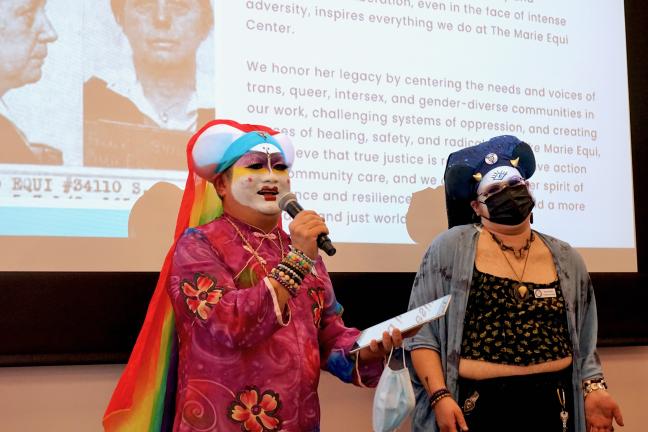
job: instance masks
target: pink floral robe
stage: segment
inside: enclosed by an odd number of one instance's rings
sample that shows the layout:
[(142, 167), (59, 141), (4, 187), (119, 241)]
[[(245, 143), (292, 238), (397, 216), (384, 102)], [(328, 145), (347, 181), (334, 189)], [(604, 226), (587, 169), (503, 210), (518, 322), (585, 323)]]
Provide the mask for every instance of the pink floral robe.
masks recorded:
[[(357, 366), (348, 354), (359, 334), (358, 330), (345, 327), (341, 317), (342, 308), (336, 300), (329, 277), (321, 258), (317, 261), (314, 273), (305, 278), (297, 297), (288, 301), (289, 309), (283, 314), (279, 309), (275, 294), (265, 276), (282, 258), (280, 246), (286, 254), (291, 239), (277, 228), (269, 236), (233, 218), (229, 218), (249, 242), (247, 246), (226, 218), (227, 216), (197, 228), (187, 230), (177, 244), (168, 290), (174, 307), (179, 344), (178, 382), (174, 431), (249, 431), (253, 432), (286, 431), (302, 432), (319, 431), (320, 412), (317, 391), (320, 368), (327, 370), (345, 381), (360, 385), (375, 386), (382, 371), (382, 361), (365, 366)], [(255, 258), (250, 247), (262, 258), (262, 264)]]

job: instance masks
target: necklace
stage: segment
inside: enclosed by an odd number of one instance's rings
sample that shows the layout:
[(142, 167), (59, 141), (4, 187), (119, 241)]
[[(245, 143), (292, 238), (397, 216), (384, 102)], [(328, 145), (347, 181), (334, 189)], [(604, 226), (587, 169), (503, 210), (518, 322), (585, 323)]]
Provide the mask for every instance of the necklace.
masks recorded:
[(255, 250), (247, 239), (232, 220), (228, 216), (224, 216), (224, 218), (234, 229), (244, 244), (243, 249), (249, 252), (251, 256), (247, 261), (241, 270), (233, 279), (236, 280), (247, 267), (252, 258), (255, 258), (262, 268), (265, 275), (269, 274), (266, 267), (267, 262), (258, 252), (266, 238), (272, 241), (278, 237), (282, 260), (284, 256), (284, 249), (281, 234), (276, 235), (272, 232), (267, 234), (256, 231), (252, 233), (255, 237), (260, 238), (259, 244)]
[(515, 250), (508, 246), (504, 245), (489, 231), (491, 236), (500, 247), (501, 252), (506, 261), (517, 280), (517, 284), (514, 285), (513, 292), (515, 297), (521, 300), (525, 298), (528, 293), (528, 288), (522, 281), (524, 277), (532, 243), (534, 238), (533, 232), (531, 232), (531, 237), (528, 239), (526, 245), (519, 251), (526, 250), (527, 252), (524, 261), (524, 263), (521, 275), (516, 272), (512, 264), (506, 255), (505, 250), (512, 250), (515, 256)]
[(524, 252), (528, 251), (531, 247), (531, 243), (535, 240), (535, 236), (532, 230), (530, 236), (527, 240), (525, 245), (519, 249), (516, 249), (503, 243), (502, 241), (491, 232), (489, 230), (489, 233), (493, 239), (502, 251), (511, 251), (516, 259), (521, 259)]

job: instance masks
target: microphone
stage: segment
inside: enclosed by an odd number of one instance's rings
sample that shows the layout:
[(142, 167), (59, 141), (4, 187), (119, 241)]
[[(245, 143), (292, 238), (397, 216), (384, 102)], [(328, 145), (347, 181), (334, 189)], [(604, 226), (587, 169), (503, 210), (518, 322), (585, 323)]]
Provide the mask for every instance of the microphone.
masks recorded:
[[(304, 209), (298, 202), (294, 193), (287, 193), (279, 200), (278, 204), (279, 208), (288, 213), (293, 218)], [(320, 249), (324, 251), (327, 255), (332, 256), (336, 253), (336, 249), (333, 245), (329, 237), (326, 234), (322, 233), (317, 238), (317, 244)]]

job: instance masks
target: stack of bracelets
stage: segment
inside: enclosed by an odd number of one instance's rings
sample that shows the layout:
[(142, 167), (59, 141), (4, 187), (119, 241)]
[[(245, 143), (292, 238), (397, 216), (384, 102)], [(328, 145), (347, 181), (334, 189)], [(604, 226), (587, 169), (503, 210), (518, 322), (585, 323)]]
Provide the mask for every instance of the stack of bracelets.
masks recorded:
[(436, 406), (440, 400), (446, 397), (451, 397), (451, 395), (450, 391), (446, 388), (442, 388), (438, 390), (437, 390), (430, 395), (430, 404), (433, 409)]
[(592, 392), (598, 390), (605, 390), (608, 388), (605, 379), (601, 377), (602, 378), (596, 378), (584, 381), (582, 385), (583, 390), (584, 394), (584, 398), (588, 396)]
[(307, 256), (301, 251), (292, 247), (290, 251), (279, 264), (271, 270), (268, 277), (273, 278), (285, 288), (286, 288), (292, 297), (296, 297), (298, 293), (301, 284), (305, 276), (310, 273), (315, 262)]

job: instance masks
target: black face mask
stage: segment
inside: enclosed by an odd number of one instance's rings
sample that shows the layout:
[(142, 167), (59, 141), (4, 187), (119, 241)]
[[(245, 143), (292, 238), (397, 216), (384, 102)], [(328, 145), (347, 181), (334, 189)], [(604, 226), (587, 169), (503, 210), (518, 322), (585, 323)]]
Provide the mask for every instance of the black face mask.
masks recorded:
[(483, 203), (487, 206), (490, 218), (485, 218), (494, 223), (505, 225), (517, 225), (523, 222), (530, 214), (535, 204), (525, 184), (520, 184), (515, 186), (507, 187), (501, 191), (487, 198)]

